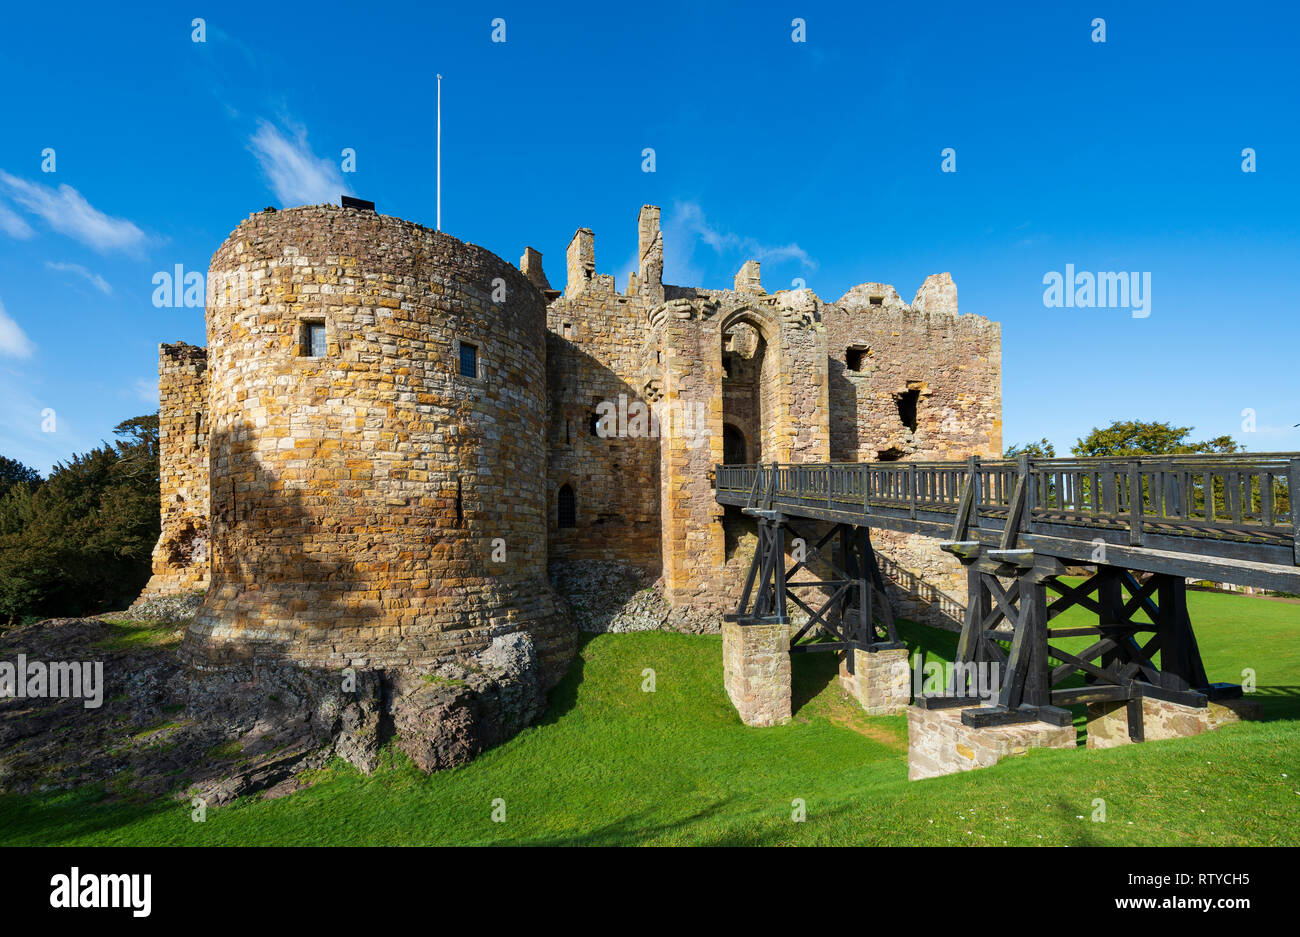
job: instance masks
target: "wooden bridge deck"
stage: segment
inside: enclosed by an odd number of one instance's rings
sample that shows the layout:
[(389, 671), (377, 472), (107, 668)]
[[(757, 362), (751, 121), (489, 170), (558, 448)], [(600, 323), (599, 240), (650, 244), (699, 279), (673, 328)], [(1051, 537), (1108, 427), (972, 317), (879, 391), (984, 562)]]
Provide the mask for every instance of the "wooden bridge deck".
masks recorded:
[(1300, 453), (1158, 456), (1138, 458), (1078, 458), (920, 462), (717, 465), (714, 492), (719, 503), (762, 512), (931, 536), (950, 543), (977, 543), (1001, 549), (1028, 549), (1072, 563), (1093, 563), (1103, 543), (1107, 563), (1132, 569), (1300, 593), (1300, 518), (1291, 496), (1300, 489)]

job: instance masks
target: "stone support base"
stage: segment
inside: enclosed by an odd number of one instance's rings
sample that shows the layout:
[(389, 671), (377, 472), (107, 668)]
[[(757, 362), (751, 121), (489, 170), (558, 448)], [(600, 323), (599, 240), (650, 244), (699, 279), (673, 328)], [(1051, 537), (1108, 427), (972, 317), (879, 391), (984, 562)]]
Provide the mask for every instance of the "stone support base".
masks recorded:
[(725, 620), (722, 625), (725, 688), (744, 724), (752, 726), (769, 726), (787, 722), (791, 717), (791, 677), (788, 625), (753, 624), (743, 625)]
[(1073, 726), (1060, 727), (1037, 721), (1013, 725), (975, 728), (964, 726), (961, 719), (962, 708), (928, 710), (913, 705), (907, 709), (909, 738), (908, 778), (915, 780), (991, 766), (1007, 756), (1024, 754), (1031, 748), (1076, 748), (1076, 733)]
[[(1260, 718), (1259, 702), (1244, 699), (1212, 701), (1204, 707), (1194, 707), (1147, 697), (1142, 699), (1144, 740), (1150, 741), (1198, 735), (1226, 724)], [(1103, 749), (1131, 743), (1129, 735), (1126, 703), (1122, 702), (1089, 703), (1087, 722), (1087, 749)]]
[(842, 688), (855, 698), (869, 715), (896, 715), (905, 712), (910, 702), (910, 670), (907, 649), (900, 648), (873, 652), (854, 650), (847, 652), (855, 654), (855, 674), (848, 674), (847, 657), (840, 660), (839, 681)]

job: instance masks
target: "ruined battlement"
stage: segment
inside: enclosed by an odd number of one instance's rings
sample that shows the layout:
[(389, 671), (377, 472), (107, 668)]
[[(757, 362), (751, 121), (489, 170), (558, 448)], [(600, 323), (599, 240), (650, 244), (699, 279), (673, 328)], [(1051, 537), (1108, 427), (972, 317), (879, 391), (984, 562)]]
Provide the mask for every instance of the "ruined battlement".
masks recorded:
[[(234, 230), (211, 261), (207, 350), (181, 344), (159, 348), (164, 525), (147, 594), (208, 588), (184, 650), (204, 665), (261, 655), (325, 664), (417, 665), (484, 648), (494, 635), (527, 630), (553, 673), (573, 650), (572, 628), (547, 583), (547, 567), (600, 560), (661, 577), (664, 598), (699, 627), (716, 629), (716, 611), (735, 599), (746, 525), (713, 500), (711, 472), (718, 462), (944, 459), (1001, 452), (1000, 329), (984, 317), (958, 313), (956, 287), (948, 273), (929, 276), (908, 305), (890, 284), (864, 282), (829, 304), (808, 288), (767, 292), (754, 259), (738, 268), (730, 290), (664, 284), (660, 208), (643, 205), (637, 216), (637, 264), (623, 293), (596, 266), (594, 232), (580, 227), (567, 245), (564, 290), (552, 289), (539, 251), (526, 246), (517, 267), (442, 232), (367, 210), (326, 205), (253, 213)], [(955, 590), (941, 557), (900, 541), (876, 545), (889, 562), (946, 595)], [(496, 542), (505, 542), (507, 563), (489, 559)]]

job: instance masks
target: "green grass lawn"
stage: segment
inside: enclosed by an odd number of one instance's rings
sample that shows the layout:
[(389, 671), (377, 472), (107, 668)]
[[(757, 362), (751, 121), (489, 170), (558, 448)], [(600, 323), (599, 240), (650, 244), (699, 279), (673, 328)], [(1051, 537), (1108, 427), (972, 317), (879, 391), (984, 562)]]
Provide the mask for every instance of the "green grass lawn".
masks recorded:
[[(741, 725), (722, 688), (720, 637), (654, 633), (598, 636), (586, 642), (566, 680), (554, 691), (545, 720), (467, 766), (425, 777), (403, 756), (387, 751), (382, 767), (368, 779), (341, 761), (321, 772), (314, 787), (277, 800), (245, 799), (193, 823), (188, 803), (166, 799), (138, 806), (110, 799), (100, 790), (0, 798), (0, 844), (175, 844), (179, 845), (400, 844), (1296, 844), (1300, 836), (1300, 606), (1239, 596), (1191, 593), (1188, 601), (1211, 679), (1239, 683), (1243, 667), (1255, 669), (1267, 721), (1228, 727), (1197, 738), (1132, 745), (1104, 751), (1034, 751), (987, 769), (918, 782), (906, 781), (906, 719), (866, 717), (837, 686), (832, 655), (795, 655), (795, 720), (784, 726), (759, 730)], [(956, 636), (905, 623), (905, 638), (930, 656), (947, 657)], [(656, 692), (642, 692), (645, 668), (655, 670)], [(495, 800), (505, 801), (505, 823), (491, 821)], [(791, 820), (796, 798), (806, 805), (806, 821)], [(1105, 800), (1105, 822), (1092, 821), (1098, 798)]]

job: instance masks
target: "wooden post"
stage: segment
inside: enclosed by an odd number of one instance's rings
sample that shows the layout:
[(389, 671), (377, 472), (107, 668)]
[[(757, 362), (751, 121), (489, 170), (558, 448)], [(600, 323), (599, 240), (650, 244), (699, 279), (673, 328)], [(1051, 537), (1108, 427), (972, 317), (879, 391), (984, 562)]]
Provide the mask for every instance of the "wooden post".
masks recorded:
[(1027, 504), (1029, 467), (1028, 456), (1022, 453), (1018, 457), (1018, 478), (1008, 510), (1006, 525), (999, 545), (1002, 550), (1014, 549), (1017, 545), (1018, 535), (1026, 515), (1025, 509)]
[(1158, 593), (1159, 612), (1157, 626), (1160, 645), (1160, 673), (1166, 688), (1182, 690), (1206, 688), (1208, 681), (1192, 629), (1186, 602), (1186, 582), (1182, 577), (1165, 574), (1155, 574), (1159, 576)]
[(978, 501), (978, 457), (970, 456), (967, 463), (967, 471), (968, 475), (965, 486), (963, 486), (958, 503), (951, 536), (952, 541), (961, 541), (966, 539), (971, 516)]
[(1288, 473), (1288, 496), (1290, 515), (1293, 531), (1294, 559), (1296, 564), (1300, 566), (1300, 496), (1300, 459), (1292, 459), (1289, 464)]
[(786, 579), (784, 533), (784, 525), (779, 517), (773, 521), (772, 534), (773, 539), (772, 546), (774, 557), (774, 585), (775, 613), (779, 622), (787, 623), (786, 604)]
[[(966, 562), (968, 603), (956, 654), (955, 663), (963, 664), (976, 662), (981, 658), (982, 634), (983, 624), (991, 609), (990, 596), (975, 562)], [(948, 687), (949, 695), (960, 695), (965, 688), (956, 686), (956, 669), (954, 669), (954, 680)]]
[(1135, 460), (1131, 463), (1128, 474), (1129, 482), (1130, 545), (1140, 546), (1142, 542), (1143, 524), (1143, 502), (1141, 465), (1140, 460)]
[[(1107, 626), (1118, 626), (1126, 623), (1123, 614), (1124, 604), (1120, 571), (1114, 567), (1098, 565), (1097, 572), (1100, 577), (1097, 592), (1097, 598), (1100, 609), (1099, 616), (1099, 626), (1102, 636), (1110, 636)], [(1101, 655), (1101, 668), (1109, 670), (1116, 670), (1123, 658), (1117, 648)], [(1085, 682), (1091, 683), (1096, 679), (1085, 676)]]
[(1030, 572), (1020, 577), (1020, 628), (1026, 629), (1030, 650), (1022, 697), (1022, 705), (1047, 706), (1051, 704), (1051, 686), (1047, 644), (1047, 611), (1046, 588), (1042, 581)]

